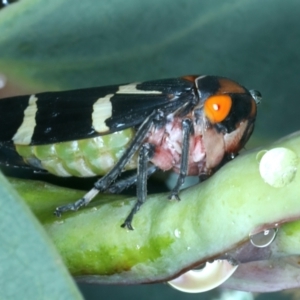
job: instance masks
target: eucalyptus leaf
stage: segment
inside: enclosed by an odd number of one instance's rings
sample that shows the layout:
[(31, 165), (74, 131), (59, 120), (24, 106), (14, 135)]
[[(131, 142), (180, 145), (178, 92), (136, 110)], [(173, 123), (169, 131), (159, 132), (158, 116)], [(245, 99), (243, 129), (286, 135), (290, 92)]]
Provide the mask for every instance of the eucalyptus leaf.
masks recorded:
[(0, 190), (0, 287), (0, 299), (82, 299), (67, 271), (60, 257), (40, 224), (29, 209), (12, 188), (4, 177), (0, 173), (0, 179), (1, 183)]

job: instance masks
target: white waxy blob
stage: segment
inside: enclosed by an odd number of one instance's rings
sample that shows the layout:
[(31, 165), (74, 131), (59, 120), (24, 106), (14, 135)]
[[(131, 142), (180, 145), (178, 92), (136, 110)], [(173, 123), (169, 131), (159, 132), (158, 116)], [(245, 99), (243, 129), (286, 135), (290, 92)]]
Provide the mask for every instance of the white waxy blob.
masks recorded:
[(289, 149), (281, 147), (278, 148), (274, 148), (268, 151), (262, 151), (257, 154), (257, 158), (261, 160), (260, 161), (259, 168), (260, 174), (264, 181), (273, 187), (278, 188), (285, 186), (293, 180), (297, 171), (298, 159), (296, 153)]
[(238, 266), (239, 265), (232, 265), (229, 261), (225, 260), (216, 260), (211, 263), (207, 263), (203, 269), (197, 270), (191, 270), (172, 280), (168, 282), (172, 287), (183, 292), (190, 293), (198, 293), (208, 291), (217, 287), (223, 283), (234, 273)]
[(250, 241), (252, 245), (259, 248), (263, 248), (269, 246), (274, 240), (277, 234), (278, 230), (278, 228), (270, 228), (272, 229), (265, 230), (256, 234), (250, 235)]

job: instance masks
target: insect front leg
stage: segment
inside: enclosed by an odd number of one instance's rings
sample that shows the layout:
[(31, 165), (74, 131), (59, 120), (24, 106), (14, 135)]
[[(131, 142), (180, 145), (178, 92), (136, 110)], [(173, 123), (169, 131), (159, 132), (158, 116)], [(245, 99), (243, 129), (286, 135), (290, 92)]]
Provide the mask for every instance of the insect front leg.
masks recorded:
[(133, 230), (132, 224), (131, 224), (134, 216), (146, 200), (147, 196), (147, 178), (148, 176), (147, 172), (149, 159), (153, 156), (154, 150), (154, 146), (148, 143), (145, 143), (141, 148), (139, 152), (138, 166), (137, 181), (137, 201), (132, 209), (130, 213), (125, 220), (121, 227), (126, 228)]
[(170, 194), (169, 199), (173, 199), (180, 200), (179, 195), (179, 191), (184, 182), (187, 175), (188, 166), (189, 154), (190, 135), (194, 133), (193, 122), (189, 119), (184, 119), (182, 122), (183, 137), (182, 148), (182, 153), (180, 166), (180, 170), (176, 185), (175, 185)]

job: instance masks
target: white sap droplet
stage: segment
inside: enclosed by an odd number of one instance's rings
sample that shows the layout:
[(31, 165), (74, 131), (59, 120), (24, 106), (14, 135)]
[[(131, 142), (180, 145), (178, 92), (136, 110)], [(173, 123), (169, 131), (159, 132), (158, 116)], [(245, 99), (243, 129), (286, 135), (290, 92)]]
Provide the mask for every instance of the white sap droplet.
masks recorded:
[(250, 241), (252, 245), (259, 248), (263, 248), (269, 246), (274, 240), (277, 234), (278, 230), (278, 228), (273, 228), (271, 229), (265, 230), (256, 234), (250, 235)]
[(204, 268), (199, 270), (191, 270), (183, 274), (177, 278), (172, 280), (168, 282), (174, 288), (183, 292), (190, 293), (198, 293), (207, 291), (215, 288), (220, 285), (224, 282), (234, 273), (238, 266), (239, 265), (232, 265), (229, 261), (225, 260), (215, 260), (214, 262), (210, 263), (207, 262)]
[(4, 88), (4, 85), (5, 87), (7, 81), (6, 77), (2, 74), (0, 74), (0, 89), (3, 88)]
[(262, 154), (263, 154), (260, 160), (259, 168), (260, 174), (264, 181), (270, 185), (274, 187), (279, 188), (284, 186), (291, 182), (294, 178), (297, 171), (298, 159), (297, 155), (292, 151), (286, 148), (281, 147), (279, 148), (274, 148), (264, 153), (260, 152), (257, 154), (257, 158)]
[(176, 238), (180, 238), (181, 234), (181, 231), (177, 229), (175, 229), (174, 234)]

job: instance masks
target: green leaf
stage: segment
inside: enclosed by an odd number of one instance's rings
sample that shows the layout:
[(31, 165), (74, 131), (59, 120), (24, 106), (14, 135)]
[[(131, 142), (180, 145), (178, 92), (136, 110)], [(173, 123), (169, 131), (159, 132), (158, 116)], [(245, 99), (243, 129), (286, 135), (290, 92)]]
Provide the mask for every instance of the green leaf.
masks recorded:
[(35, 218), (32, 213), (16, 192), (12, 188), (4, 177), (0, 173), (0, 179), (1, 183), (0, 190), (0, 287), (0, 299), (82, 299), (67, 271), (60, 257), (40, 224)]

